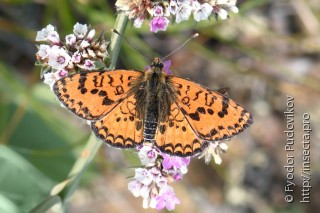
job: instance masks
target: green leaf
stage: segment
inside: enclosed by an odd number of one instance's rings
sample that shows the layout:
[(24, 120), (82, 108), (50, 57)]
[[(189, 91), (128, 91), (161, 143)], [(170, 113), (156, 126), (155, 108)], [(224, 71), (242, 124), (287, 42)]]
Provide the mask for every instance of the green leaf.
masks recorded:
[(42, 201), (42, 202), (32, 209), (29, 213), (39, 213), (48, 212), (46, 211), (50, 209), (50, 208), (56, 204), (61, 203), (61, 200), (59, 196), (50, 196), (48, 197)]
[[(12, 210), (18, 209), (21, 211), (26, 211), (30, 209), (38, 203), (44, 196), (48, 195), (50, 189), (54, 183), (40, 172), (31, 164), (28, 161), (13, 150), (3, 145), (0, 145), (0, 180), (1, 198), (1, 202), (5, 205), (0, 205), (1, 206)], [(6, 212), (5, 210), (0, 212)]]

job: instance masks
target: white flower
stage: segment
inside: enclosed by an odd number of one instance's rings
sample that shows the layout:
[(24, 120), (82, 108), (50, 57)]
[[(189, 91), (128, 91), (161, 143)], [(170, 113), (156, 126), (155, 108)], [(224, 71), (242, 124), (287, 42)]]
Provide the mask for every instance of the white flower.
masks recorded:
[(74, 26), (74, 27), (73, 31), (76, 36), (76, 37), (81, 39), (84, 38), (84, 37), (86, 34), (88, 30), (88, 28), (86, 24), (84, 24), (76, 23)]
[(140, 160), (142, 164), (148, 166), (146, 165), (154, 164), (159, 154), (159, 152), (155, 149), (148, 145), (144, 145), (139, 151), (138, 155)]
[(66, 70), (62, 69), (63, 70), (58, 70), (60, 71), (46, 73), (43, 75), (44, 79), (44, 83), (49, 85), (52, 90), (52, 88), (53, 86), (56, 81), (63, 77), (67, 76), (68, 72)]
[(139, 197), (141, 195), (141, 191), (140, 193), (142, 186), (142, 185), (138, 180), (134, 180), (128, 183), (128, 187), (129, 191), (131, 191), (135, 197)]
[(44, 83), (49, 85), (51, 89), (53, 86), (53, 85), (56, 81), (55, 74), (51, 72), (47, 73), (46, 73), (43, 75), (44, 79)]
[(214, 12), (218, 14), (221, 19), (224, 20), (228, 18), (228, 12), (225, 10), (219, 7), (214, 7)]
[(219, 153), (224, 152), (228, 149), (228, 147), (225, 143), (219, 142), (209, 142), (208, 148), (207, 146), (204, 151), (200, 154), (199, 158), (205, 157), (205, 162), (208, 164), (211, 160), (212, 155), (216, 164), (221, 164), (222, 160)]
[(173, 15), (175, 15), (178, 9), (178, 6), (176, 0), (171, 0), (169, 6), (168, 7), (168, 11)]
[(153, 176), (148, 169), (141, 168), (137, 168), (135, 171), (135, 179), (142, 183), (144, 185), (150, 185), (153, 180)]
[(66, 44), (69, 46), (73, 46), (76, 42), (76, 36), (74, 34), (70, 34), (66, 36), (65, 41), (66, 39)]
[(48, 45), (41, 44), (37, 53), (38, 56), (43, 60), (47, 58), (51, 49), (52, 48)]
[(59, 35), (56, 31), (52, 31), (50, 32), (49, 33), (47, 38), (52, 44), (56, 45), (60, 44), (60, 40)]
[(189, 5), (185, 4), (180, 4), (176, 12), (176, 23), (180, 23), (181, 21), (188, 20), (190, 15), (191, 15), (192, 9), (193, 8)]
[(237, 12), (239, 11), (236, 5), (236, 0), (212, 0), (209, 2), (213, 7), (213, 11), (220, 16), (221, 19), (223, 20), (227, 18), (228, 18), (228, 12), (231, 11), (235, 13), (239, 13)]
[(65, 68), (68, 64), (71, 59), (71, 58), (68, 53), (64, 49), (60, 48), (57, 46), (53, 46), (51, 49), (51, 50), (48, 57), (48, 65), (50, 66), (54, 69), (59, 70)]
[(194, 9), (193, 14), (195, 21), (199, 22), (199, 21), (203, 20), (207, 20), (213, 10), (213, 7), (209, 4), (207, 3), (201, 4), (197, 1), (193, 3)]
[(135, 19), (133, 25), (135, 26), (133, 27), (140, 28), (144, 20), (144, 18), (143, 17), (139, 17)]
[(55, 31), (53, 26), (49, 24), (48, 26), (47, 24), (47, 27), (42, 29), (42, 30), (37, 32), (37, 35), (35, 40), (38, 41), (48, 41), (48, 37), (50, 33), (55, 32)]
[(177, 4), (179, 5), (183, 4), (188, 5), (190, 5), (192, 1), (190, 0), (177, 0)]

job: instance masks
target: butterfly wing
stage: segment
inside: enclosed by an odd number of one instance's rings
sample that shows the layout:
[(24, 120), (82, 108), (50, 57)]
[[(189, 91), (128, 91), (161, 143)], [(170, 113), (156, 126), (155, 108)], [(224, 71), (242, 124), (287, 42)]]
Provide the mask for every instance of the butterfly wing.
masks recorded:
[(186, 118), (191, 127), (200, 139), (208, 141), (218, 141), (227, 139), (241, 132), (253, 123), (252, 115), (236, 102), (221, 94), (212, 90), (206, 88), (200, 85), (185, 79), (176, 77), (172, 77), (171, 80), (176, 92), (176, 102), (179, 108)]
[[(195, 155), (197, 153), (201, 151), (203, 147), (205, 142), (199, 139), (188, 122), (185, 115), (184, 115), (175, 102), (172, 102), (170, 109), (169, 116), (165, 119), (160, 119), (156, 132), (155, 137), (155, 143), (158, 148), (163, 152), (172, 155), (182, 156), (182, 157)], [(165, 118), (165, 116), (158, 116), (161, 117)], [(161, 104), (166, 104), (165, 102)]]
[(56, 95), (62, 104), (67, 108), (78, 116), (87, 120), (97, 120), (103, 117), (125, 98), (133, 83), (142, 76), (142, 72), (130, 70), (114, 70), (116, 71), (100, 72), (93, 72), (76, 74), (71, 76), (68, 76), (58, 80), (53, 86), (53, 90)]
[[(160, 119), (155, 138), (156, 145), (162, 151), (169, 154), (185, 157), (194, 155), (202, 151), (208, 144), (208, 142), (218, 141), (227, 139), (239, 133), (252, 124), (252, 116), (242, 107), (234, 101), (219, 93), (208, 89), (191, 81), (173, 76), (169, 76), (168, 84), (168, 95), (171, 101), (170, 111), (168, 116), (160, 115)], [(161, 102), (161, 105), (166, 104)], [(160, 114), (164, 112), (160, 111)]]
[(126, 98), (100, 120), (91, 123), (91, 128), (95, 135), (102, 140), (110, 145), (120, 148), (132, 148), (140, 144), (143, 140), (143, 117), (137, 114), (137, 100), (135, 95), (132, 95)]

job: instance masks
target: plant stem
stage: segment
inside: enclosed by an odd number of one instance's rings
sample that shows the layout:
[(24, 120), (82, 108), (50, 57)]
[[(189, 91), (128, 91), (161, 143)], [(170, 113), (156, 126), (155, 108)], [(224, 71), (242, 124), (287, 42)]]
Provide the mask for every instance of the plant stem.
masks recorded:
[(113, 32), (111, 38), (110, 48), (111, 50), (111, 62), (109, 66), (110, 69), (114, 69), (115, 68), (118, 57), (123, 39), (125, 31), (128, 21), (128, 17), (122, 14), (119, 14), (116, 20), (115, 26), (114, 29), (116, 29), (120, 34), (120, 35), (116, 33)]

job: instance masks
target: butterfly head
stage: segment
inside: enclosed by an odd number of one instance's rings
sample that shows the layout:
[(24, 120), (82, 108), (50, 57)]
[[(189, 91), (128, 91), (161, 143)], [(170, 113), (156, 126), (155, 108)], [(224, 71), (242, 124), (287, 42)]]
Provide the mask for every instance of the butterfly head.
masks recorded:
[(162, 72), (164, 67), (163, 63), (160, 58), (154, 58), (150, 66), (150, 68), (154, 71), (152, 72), (160, 73)]

